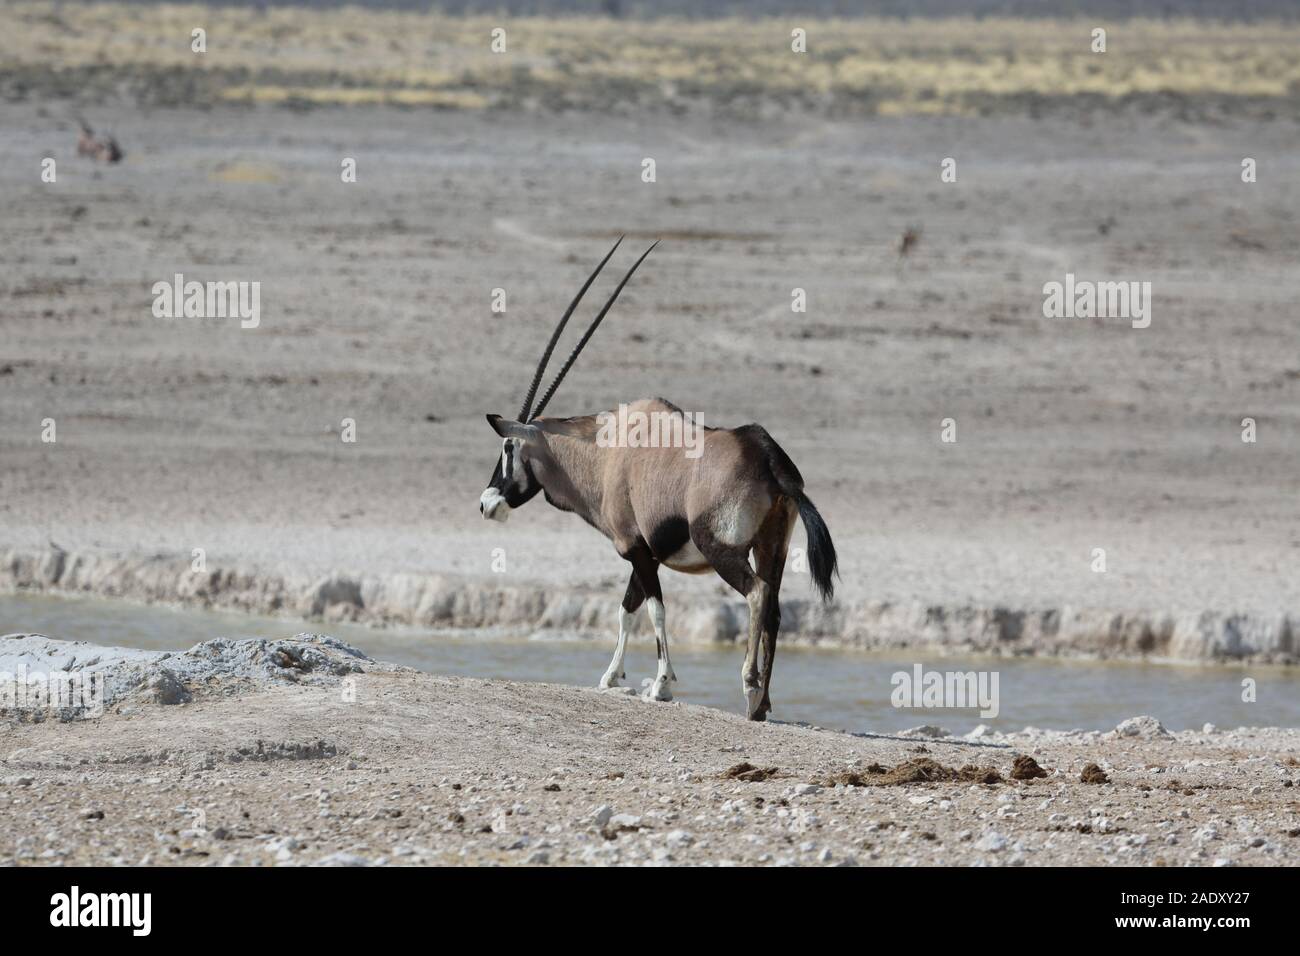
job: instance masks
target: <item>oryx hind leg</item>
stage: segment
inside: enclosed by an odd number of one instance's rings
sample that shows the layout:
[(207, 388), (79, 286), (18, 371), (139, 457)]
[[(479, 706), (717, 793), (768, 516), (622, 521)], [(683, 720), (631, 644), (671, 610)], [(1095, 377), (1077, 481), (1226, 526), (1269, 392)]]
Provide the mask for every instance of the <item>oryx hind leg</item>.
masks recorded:
[(626, 591), (619, 609), (619, 632), (614, 654), (609, 666), (599, 682), (599, 689), (620, 688), (619, 680), (626, 678), (624, 663), (628, 634), (635, 621), (639, 609), (644, 600), (644, 593), (634, 570), (630, 576)]
[(754, 573), (749, 561), (749, 547), (726, 544), (708, 532), (700, 531), (693, 539), (697, 547), (724, 581), (747, 599), (750, 611), (750, 622), (746, 654), (741, 670), (742, 686), (747, 702), (747, 715), (754, 720), (761, 720), (760, 706), (763, 698), (763, 690), (757, 658), (763, 608), (767, 605), (768, 584)]
[(767, 590), (758, 612), (758, 622), (761, 628), (763, 658), (761, 670), (761, 695), (758, 706), (761, 720), (771, 711), (770, 686), (781, 617), (779, 595), (790, 538), (798, 512), (792, 502), (783, 499), (778, 501), (765, 521), (754, 544), (754, 554), (758, 578), (767, 583)]

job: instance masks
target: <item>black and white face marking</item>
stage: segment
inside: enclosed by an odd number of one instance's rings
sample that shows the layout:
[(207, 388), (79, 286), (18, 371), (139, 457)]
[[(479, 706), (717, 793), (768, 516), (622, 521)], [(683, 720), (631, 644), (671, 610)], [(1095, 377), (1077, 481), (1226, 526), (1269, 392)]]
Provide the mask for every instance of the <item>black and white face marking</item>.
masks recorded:
[(480, 498), (480, 510), (485, 518), (505, 522), (512, 510), (527, 502), (541, 489), (526, 459), (523, 441), (506, 437), (503, 441), (502, 452), (489, 483)]

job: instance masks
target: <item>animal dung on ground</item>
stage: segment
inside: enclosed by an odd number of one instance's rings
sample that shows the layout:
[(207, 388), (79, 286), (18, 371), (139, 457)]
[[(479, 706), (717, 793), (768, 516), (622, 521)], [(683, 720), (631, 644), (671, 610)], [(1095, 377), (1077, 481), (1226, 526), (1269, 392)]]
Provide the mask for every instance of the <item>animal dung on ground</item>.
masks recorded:
[(874, 763), (861, 771), (842, 771), (827, 778), (823, 784), (827, 786), (841, 785), (857, 787), (866, 786), (883, 786), (935, 782), (970, 782), (988, 784), (998, 784), (1004, 780), (995, 768), (969, 765), (956, 769), (942, 765), (929, 758), (921, 757), (900, 763), (891, 769)]
[(777, 774), (778, 767), (760, 768), (746, 762), (742, 762), (731, 767), (722, 775), (724, 779), (734, 779), (749, 782), (762, 782)]
[(1091, 784), (1101, 784), (1108, 783), (1109, 779), (1106, 773), (1095, 763), (1088, 763), (1082, 770), (1080, 778), (1081, 782)]
[(1027, 780), (1049, 776), (1048, 771), (1039, 766), (1034, 759), (1026, 754), (1014, 758), (1011, 778), (1017, 780)]

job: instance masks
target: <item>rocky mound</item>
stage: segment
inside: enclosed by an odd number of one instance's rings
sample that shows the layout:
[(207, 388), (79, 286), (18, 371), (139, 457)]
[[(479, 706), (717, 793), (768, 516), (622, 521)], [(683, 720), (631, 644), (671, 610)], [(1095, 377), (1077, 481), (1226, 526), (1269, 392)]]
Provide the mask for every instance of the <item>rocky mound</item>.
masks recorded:
[(183, 652), (158, 652), (56, 640), (37, 634), (11, 634), (0, 638), (0, 714), (39, 719), (52, 715), (64, 720), (98, 716), (139, 696), (163, 705), (185, 704), (198, 694), (215, 693), (233, 694), (257, 684), (281, 682), (300, 683), (339, 683), (349, 675), (375, 669), (394, 670), (396, 665), (380, 664), (347, 643), (325, 635), (301, 633), (291, 638), (274, 640), (220, 638), (202, 642)]

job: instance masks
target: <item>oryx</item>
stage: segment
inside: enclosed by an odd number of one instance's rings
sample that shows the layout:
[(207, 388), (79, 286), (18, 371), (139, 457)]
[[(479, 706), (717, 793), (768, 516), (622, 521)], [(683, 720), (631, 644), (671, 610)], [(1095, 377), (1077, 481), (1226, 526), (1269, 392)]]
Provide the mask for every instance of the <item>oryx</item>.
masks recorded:
[[(698, 428), (692, 456), (681, 447), (653, 447), (601, 440), (610, 413), (559, 419), (540, 417), (559, 384), (652, 245), (629, 270), (586, 331), (535, 408), (531, 406), (556, 341), (589, 286), (619, 246), (617, 241), (576, 295), (556, 327), (538, 365), (516, 421), (489, 414), (487, 419), (504, 444), (479, 508), (485, 518), (501, 521), (541, 491), (552, 506), (576, 513), (612, 541), (619, 555), (632, 566), (619, 614), (619, 634), (613, 658), (598, 686), (615, 688), (625, 675), (623, 664), (629, 628), (641, 603), (646, 602), (657, 641), (658, 672), (645, 697), (669, 701), (675, 675), (671, 664), (658, 571), (660, 564), (684, 573), (714, 572), (747, 599), (750, 611), (747, 651), (741, 671), (749, 719), (762, 721), (770, 709), (769, 689), (780, 617), (778, 595), (795, 517), (802, 519), (808, 538), (808, 567), (824, 601), (831, 598), (838, 563), (829, 530), (804, 490), (802, 477), (793, 462), (762, 427), (753, 423), (736, 429)], [(656, 397), (620, 406), (620, 410), (653, 414), (681, 426), (680, 435), (696, 425), (679, 408)], [(760, 635), (764, 660), (760, 671), (758, 653)]]
[(77, 147), (77, 154), (102, 162), (111, 163), (119, 162), (123, 157), (123, 153), (115, 138), (110, 135), (96, 137), (94, 132), (84, 120), (78, 119), (80, 130)]

